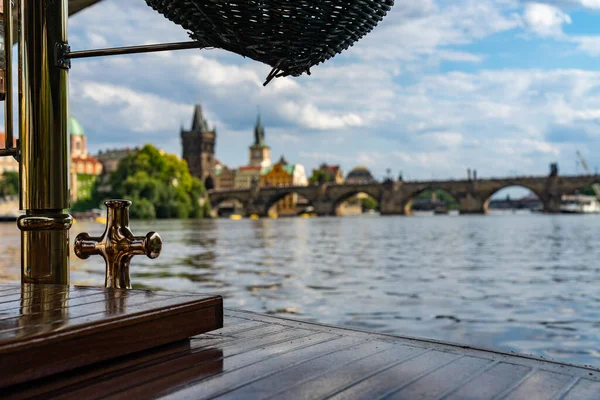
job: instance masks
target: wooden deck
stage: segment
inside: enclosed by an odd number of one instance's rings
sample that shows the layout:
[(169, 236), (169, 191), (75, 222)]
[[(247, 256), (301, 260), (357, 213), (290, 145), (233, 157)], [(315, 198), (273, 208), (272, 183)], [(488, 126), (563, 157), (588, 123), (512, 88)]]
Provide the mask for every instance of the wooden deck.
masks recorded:
[(2, 392), (4, 398), (30, 398), (95, 399), (99, 398), (132, 399), (155, 397), (171, 399), (246, 399), (265, 398), (288, 399), (375, 399), (379, 398), (402, 399), (600, 399), (600, 371), (502, 353), (486, 351), (428, 341), (368, 333), (271, 317), (242, 311), (226, 310), (224, 328), (218, 331), (98, 364), (11, 388)]
[(90, 287), (73, 287), (58, 285), (0, 285), (0, 398), (5, 387), (72, 370), (102, 361), (186, 339), (191, 336), (215, 330), (223, 326), (222, 297), (191, 294), (178, 294), (138, 290), (110, 289)]

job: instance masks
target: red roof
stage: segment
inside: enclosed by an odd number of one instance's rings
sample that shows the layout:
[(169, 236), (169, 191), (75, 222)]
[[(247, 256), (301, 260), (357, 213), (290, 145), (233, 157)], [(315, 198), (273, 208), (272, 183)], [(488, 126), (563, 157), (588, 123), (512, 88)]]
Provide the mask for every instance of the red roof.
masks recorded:
[(261, 166), (243, 166), (238, 169), (241, 171), (252, 171), (254, 170), (259, 171), (261, 170)]
[(72, 161), (80, 162), (78, 161), (87, 162), (91, 162), (95, 164), (100, 164), (100, 161), (93, 157), (90, 156), (86, 157), (74, 157), (73, 156)]
[[(4, 132), (0, 132), (0, 149), (4, 149), (5, 147), (5, 134)], [(16, 147), (17, 145), (17, 139), (15, 138), (13, 138), (13, 147)]]

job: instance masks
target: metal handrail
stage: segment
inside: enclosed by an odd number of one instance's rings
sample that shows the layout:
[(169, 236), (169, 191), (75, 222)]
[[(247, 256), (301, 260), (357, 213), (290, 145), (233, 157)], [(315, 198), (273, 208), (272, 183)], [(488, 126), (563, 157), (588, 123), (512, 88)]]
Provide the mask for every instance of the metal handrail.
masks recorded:
[(121, 55), (169, 51), (193, 49), (198, 49), (203, 47), (201, 44), (195, 41), (188, 41), (186, 42), (179, 42), (156, 44), (142, 45), (121, 47), (98, 49), (72, 51), (68, 51), (63, 54), (63, 59), (76, 59), (97, 57)]

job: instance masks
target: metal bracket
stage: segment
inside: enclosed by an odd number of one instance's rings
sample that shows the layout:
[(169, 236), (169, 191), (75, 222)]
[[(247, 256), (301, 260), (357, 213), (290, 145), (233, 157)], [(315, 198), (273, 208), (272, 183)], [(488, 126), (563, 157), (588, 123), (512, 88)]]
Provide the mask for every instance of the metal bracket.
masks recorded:
[(55, 48), (56, 63), (58, 68), (69, 70), (71, 67), (71, 62), (68, 56), (71, 52), (70, 45), (66, 42), (57, 42)]
[(6, 142), (5, 147), (6, 148), (0, 149), (0, 157), (10, 157), (12, 156), (19, 164), (21, 160), (20, 151), (20, 139), (17, 139), (16, 147), (12, 147), (12, 143), (10, 143), (10, 147), (8, 146), (9, 142)]
[(18, 162), (20, 162), (20, 152), (18, 147), (12, 147), (14, 148), (4, 149), (0, 149), (0, 157), (12, 157)]

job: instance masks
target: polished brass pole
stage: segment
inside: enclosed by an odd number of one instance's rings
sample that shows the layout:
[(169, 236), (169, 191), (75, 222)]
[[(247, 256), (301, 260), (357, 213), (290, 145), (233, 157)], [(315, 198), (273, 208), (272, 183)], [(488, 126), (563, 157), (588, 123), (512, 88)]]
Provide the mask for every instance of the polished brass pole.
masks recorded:
[(69, 208), (69, 194), (68, 171), (69, 162), (68, 141), (68, 71), (58, 64), (58, 47), (67, 42), (67, 0), (19, 0), (19, 64), (19, 120), (21, 151), (20, 176), (20, 206), (27, 214), (19, 218), (18, 225), (21, 230), (22, 283), (69, 284), (69, 230), (72, 223), (72, 217), (64, 211)]
[(5, 79), (4, 84), (7, 95), (5, 99), (5, 150), (9, 151), (13, 149), (14, 145), (13, 112), (13, 99), (12, 95), (13, 79), (12, 68), (13, 24), (13, 13), (12, 0), (3, 0), (4, 45), (5, 57)]

